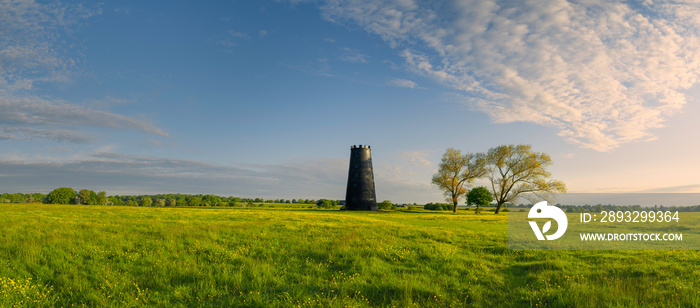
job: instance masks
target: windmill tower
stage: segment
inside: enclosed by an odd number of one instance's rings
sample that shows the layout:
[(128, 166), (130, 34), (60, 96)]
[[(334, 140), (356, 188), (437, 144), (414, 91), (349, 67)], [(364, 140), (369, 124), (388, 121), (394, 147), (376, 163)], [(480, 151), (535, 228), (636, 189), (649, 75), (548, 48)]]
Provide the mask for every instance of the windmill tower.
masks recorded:
[(357, 146), (351, 146), (351, 152), (345, 202), (346, 201), (345, 209), (350, 210), (368, 210), (377, 211), (377, 206), (370, 145), (365, 146), (361, 145)]

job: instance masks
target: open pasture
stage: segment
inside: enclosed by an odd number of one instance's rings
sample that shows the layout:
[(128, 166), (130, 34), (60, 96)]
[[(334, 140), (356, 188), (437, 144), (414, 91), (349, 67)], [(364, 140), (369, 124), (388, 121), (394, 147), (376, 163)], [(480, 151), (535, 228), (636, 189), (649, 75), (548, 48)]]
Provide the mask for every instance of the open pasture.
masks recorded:
[(374, 213), (300, 208), (175, 208), (18, 204), (0, 205), (0, 307), (146, 307), (219, 307), (223, 306), (276, 307), (354, 307), (571, 306), (595, 307), (608, 306), (677, 306), (681, 307), (700, 306), (700, 254), (696, 251), (508, 251), (507, 246), (507, 214), (461, 212), (395, 211)]

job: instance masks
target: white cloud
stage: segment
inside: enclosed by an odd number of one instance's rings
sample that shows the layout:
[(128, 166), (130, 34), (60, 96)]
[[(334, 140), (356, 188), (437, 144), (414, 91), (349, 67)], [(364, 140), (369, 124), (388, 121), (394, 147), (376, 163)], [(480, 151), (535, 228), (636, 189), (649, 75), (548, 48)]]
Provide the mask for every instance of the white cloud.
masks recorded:
[(366, 63), (368, 62), (367, 57), (368, 59), (368, 56), (350, 48), (346, 47), (342, 48), (342, 52), (340, 57), (342, 61), (357, 63)]
[(683, 92), (697, 82), (700, 71), (700, 8), (697, 4), (665, 1), (649, 1), (634, 5), (611, 1), (570, 2), (562, 0), (499, 1), (481, 0), (442, 2), (417, 1), (329, 0), (323, 8), (324, 17), (335, 22), (357, 24), (382, 38), (401, 55), (412, 70), (463, 92), (469, 98), (464, 102), (476, 110), (489, 114), (495, 123), (526, 121), (559, 128), (560, 136), (572, 143), (600, 151), (608, 151), (628, 142), (654, 140), (651, 129), (662, 127), (665, 120), (680, 110), (686, 102)]
[(419, 88), (419, 86), (414, 81), (403, 79), (396, 78), (389, 81), (388, 84), (392, 86), (400, 87), (405, 88), (409, 88), (413, 89), (415, 88)]

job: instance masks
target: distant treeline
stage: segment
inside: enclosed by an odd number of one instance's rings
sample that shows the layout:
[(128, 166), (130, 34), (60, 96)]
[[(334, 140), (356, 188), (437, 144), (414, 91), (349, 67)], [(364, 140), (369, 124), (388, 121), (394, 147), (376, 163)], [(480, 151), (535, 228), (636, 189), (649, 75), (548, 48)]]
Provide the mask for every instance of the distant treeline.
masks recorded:
[(148, 206), (247, 206), (255, 204), (272, 203), (305, 204), (328, 206), (336, 206), (341, 200), (313, 199), (269, 199), (257, 198), (225, 197), (208, 194), (170, 194), (109, 196), (103, 191), (97, 193), (91, 190), (83, 189), (77, 192), (71, 188), (64, 187), (53, 190), (50, 194), (34, 193), (27, 194), (21, 193), (5, 193), (0, 196), (0, 203), (31, 203), (64, 204), (105, 205)]
[[(605, 205), (600, 204), (594, 205), (568, 205), (554, 204), (558, 207), (569, 213), (597, 212), (608, 211), (667, 211), (690, 212), (700, 212), (700, 205), (686, 206), (670, 206), (656, 205), (652, 207), (643, 207), (640, 205), (628, 205), (622, 206), (609, 204)], [(521, 204), (517, 205), (509, 205), (510, 208), (528, 208), (532, 207), (532, 204)]]

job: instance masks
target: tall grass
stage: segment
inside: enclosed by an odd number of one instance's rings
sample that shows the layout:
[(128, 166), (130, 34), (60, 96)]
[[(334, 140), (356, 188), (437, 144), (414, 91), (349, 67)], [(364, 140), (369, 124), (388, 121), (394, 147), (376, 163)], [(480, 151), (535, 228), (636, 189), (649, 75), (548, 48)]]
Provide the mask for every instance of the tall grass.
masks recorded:
[(218, 307), (225, 306), (258, 307), (379, 307), (546, 306), (700, 306), (700, 255), (695, 251), (508, 251), (507, 246), (507, 215), (413, 211), (373, 213), (301, 208), (150, 208), (62, 205), (1, 205), (0, 210), (0, 306), (7, 307), (146, 307)]

